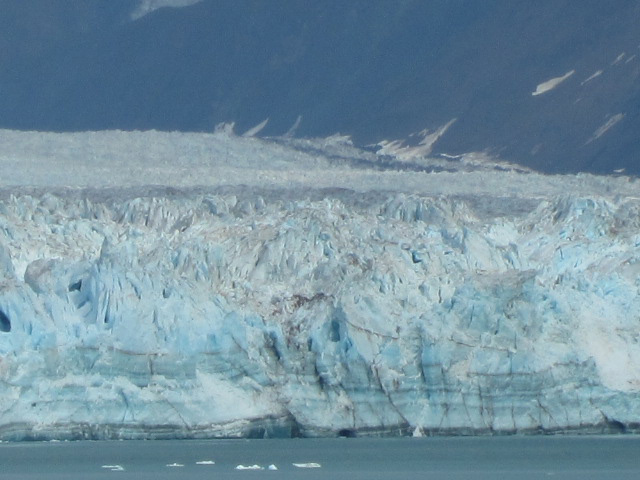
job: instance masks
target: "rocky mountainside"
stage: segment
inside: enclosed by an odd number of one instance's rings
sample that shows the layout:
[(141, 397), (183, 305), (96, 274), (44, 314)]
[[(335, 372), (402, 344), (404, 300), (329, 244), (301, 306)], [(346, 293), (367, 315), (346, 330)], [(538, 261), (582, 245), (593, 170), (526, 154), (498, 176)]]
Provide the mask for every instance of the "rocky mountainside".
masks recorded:
[[(640, 127), (640, 4), (632, 0), (596, 1), (452, 0), (353, 1), (245, 0), (158, 1), (88, 0), (80, 3), (63, 0), (35, 0), (28, 2), (0, 1), (0, 128), (59, 131), (113, 129), (211, 131), (217, 123), (234, 121), (241, 132), (268, 120), (260, 135), (326, 136), (338, 132), (351, 135), (359, 146), (400, 139), (423, 147), (421, 153), (455, 155), (476, 150), (546, 172), (639, 173)], [(169, 3), (182, 8), (156, 8)]]

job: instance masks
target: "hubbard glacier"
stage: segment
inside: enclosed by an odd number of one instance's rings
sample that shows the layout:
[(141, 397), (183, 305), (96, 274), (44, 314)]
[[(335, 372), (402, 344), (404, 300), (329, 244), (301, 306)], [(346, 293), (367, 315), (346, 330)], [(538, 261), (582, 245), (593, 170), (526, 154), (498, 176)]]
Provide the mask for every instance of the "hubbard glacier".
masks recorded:
[(476, 153), (452, 156), (395, 155), (356, 147), (344, 136), (308, 139), (237, 136), (229, 124), (209, 134), (110, 131), (61, 134), (0, 130), (0, 277), (0, 440), (174, 438), (632, 432), (640, 430), (640, 185), (634, 176), (545, 175)]

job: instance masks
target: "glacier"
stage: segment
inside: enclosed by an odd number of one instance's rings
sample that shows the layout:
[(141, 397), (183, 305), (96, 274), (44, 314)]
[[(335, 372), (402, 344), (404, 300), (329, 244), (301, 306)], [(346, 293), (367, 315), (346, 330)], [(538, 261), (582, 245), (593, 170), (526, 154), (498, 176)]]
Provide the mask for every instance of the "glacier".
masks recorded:
[(578, 432), (635, 432), (640, 430), (640, 187), (629, 177), (549, 176), (518, 170), (474, 154), (463, 160), (391, 158), (355, 148), (345, 137), (312, 140), (239, 138), (228, 129), (211, 134), (144, 132), (97, 132), (70, 134), (1, 131), (0, 222), (0, 440), (483, 434)]

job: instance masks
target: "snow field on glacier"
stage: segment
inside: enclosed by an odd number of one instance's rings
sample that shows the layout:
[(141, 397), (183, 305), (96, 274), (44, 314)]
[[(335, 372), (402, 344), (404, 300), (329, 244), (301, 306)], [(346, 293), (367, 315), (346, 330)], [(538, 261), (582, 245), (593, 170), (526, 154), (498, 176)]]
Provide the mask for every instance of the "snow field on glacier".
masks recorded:
[[(425, 159), (417, 159), (412, 168), (357, 150), (342, 138), (272, 142), (219, 132), (211, 135), (105, 132), (61, 135), (0, 132), (13, 139), (16, 152), (3, 153), (1, 163), (18, 162), (17, 150), (30, 154), (34, 177), (16, 169), (7, 171), (0, 201), (0, 398), (0, 438), (169, 438), (173, 437), (404, 434), (636, 430), (639, 416), (638, 248), (640, 244), (638, 188), (632, 178), (554, 177), (496, 169), (429, 170)], [(187, 150), (178, 166), (159, 158), (171, 151)], [(95, 159), (74, 178), (76, 156)], [(135, 158), (144, 143), (147, 152), (154, 160)], [(109, 168), (108, 148), (120, 156)], [(262, 170), (256, 174), (253, 155), (260, 155)], [(47, 160), (37, 152), (58, 152)], [(235, 174), (225, 176), (231, 160)]]

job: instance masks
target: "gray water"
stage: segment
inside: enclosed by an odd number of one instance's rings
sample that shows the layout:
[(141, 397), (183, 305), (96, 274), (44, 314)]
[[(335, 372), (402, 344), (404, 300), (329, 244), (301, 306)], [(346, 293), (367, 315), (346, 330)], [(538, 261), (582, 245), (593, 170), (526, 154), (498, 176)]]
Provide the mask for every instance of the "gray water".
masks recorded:
[[(297, 479), (305, 480), (324, 479), (516, 479), (640, 479), (640, 436), (573, 437), (567, 436), (473, 437), (366, 439), (292, 439), (270, 440), (148, 441), (0, 443), (0, 476), (1, 480), (54, 479)], [(265, 470), (236, 470), (237, 465), (259, 465)], [(299, 468), (294, 463), (320, 465), (314, 468)], [(201, 465), (199, 461), (210, 461), (216, 464)], [(268, 470), (273, 464), (278, 470)]]

